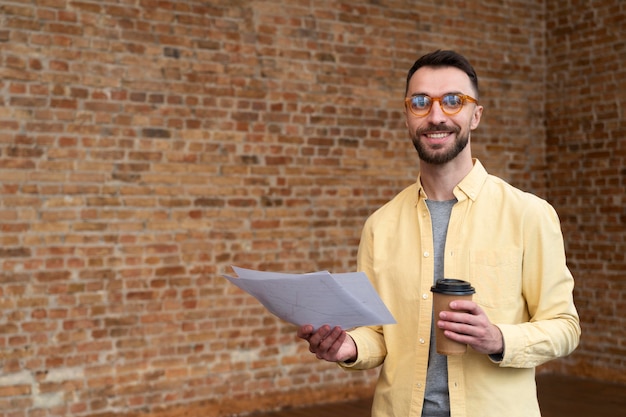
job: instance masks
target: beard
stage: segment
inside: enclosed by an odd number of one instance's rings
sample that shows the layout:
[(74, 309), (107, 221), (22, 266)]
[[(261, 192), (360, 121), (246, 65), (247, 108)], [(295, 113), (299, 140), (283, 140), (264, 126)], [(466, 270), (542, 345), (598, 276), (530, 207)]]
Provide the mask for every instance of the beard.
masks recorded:
[[(469, 143), (469, 131), (463, 135), (460, 135), (460, 129), (443, 125), (436, 126), (432, 125), (425, 128), (417, 130), (412, 137), (413, 144), (421, 160), (429, 164), (436, 165), (442, 165), (452, 160), (462, 152)], [(437, 152), (437, 150), (443, 149), (443, 146), (438, 146), (433, 149), (430, 149), (420, 140), (421, 136), (424, 132), (435, 132), (438, 131), (445, 131), (454, 133), (456, 136), (452, 147), (441, 152)]]

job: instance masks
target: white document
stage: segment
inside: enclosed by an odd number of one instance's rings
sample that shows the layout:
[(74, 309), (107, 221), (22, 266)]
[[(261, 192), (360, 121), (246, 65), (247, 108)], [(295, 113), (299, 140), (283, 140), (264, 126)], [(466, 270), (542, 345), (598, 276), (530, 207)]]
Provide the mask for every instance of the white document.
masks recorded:
[(376, 292), (365, 274), (361, 272), (334, 274), (324, 271), (305, 274), (292, 274), (256, 271), (232, 266), (238, 277), (223, 275), (229, 281), (257, 299), (273, 314), (286, 321), (298, 325), (311, 324), (316, 329), (323, 325), (338, 326), (346, 330), (360, 326), (390, 324), (396, 324), (395, 320)]

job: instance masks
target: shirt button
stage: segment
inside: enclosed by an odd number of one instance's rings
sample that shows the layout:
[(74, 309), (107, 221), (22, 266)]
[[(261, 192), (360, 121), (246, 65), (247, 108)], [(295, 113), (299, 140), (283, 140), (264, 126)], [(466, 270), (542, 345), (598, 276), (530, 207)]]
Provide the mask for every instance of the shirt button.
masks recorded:
[(424, 300), (428, 299), (428, 294), (424, 293), (422, 297), (423, 297)]
[(429, 257), (429, 255), (430, 255), (428, 251), (425, 251), (423, 255), (425, 257)]
[(422, 345), (423, 344), (425, 343), (425, 339), (421, 338), (420, 337), (419, 341)]
[(422, 387), (422, 383), (417, 383), (417, 387), (420, 388)]

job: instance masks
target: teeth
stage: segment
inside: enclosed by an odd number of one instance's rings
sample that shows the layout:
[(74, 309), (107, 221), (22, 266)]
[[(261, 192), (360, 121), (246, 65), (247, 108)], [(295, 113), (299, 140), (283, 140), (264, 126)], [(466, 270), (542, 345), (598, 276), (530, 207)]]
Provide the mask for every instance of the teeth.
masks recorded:
[(428, 137), (434, 139), (440, 139), (445, 137), (449, 135), (448, 134), (447, 132), (444, 132), (440, 133), (435, 133), (427, 134)]

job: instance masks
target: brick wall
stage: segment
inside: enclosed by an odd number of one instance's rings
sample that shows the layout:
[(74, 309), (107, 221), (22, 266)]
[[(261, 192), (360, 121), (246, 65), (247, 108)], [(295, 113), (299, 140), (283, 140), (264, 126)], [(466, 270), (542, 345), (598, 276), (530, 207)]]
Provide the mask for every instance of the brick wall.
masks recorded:
[(626, 47), (625, 40), (626, 3), (618, 1), (591, 2), (587, 1), (567, 2), (547, 2), (547, 101), (547, 164), (549, 181), (548, 194), (561, 215), (570, 263), (577, 279), (576, 300), (582, 319), (583, 335), (579, 349), (569, 358), (556, 364), (559, 371), (626, 383), (626, 230)]
[[(563, 216), (575, 275), (579, 276), (581, 312), (589, 315), (609, 300), (613, 307), (586, 324), (586, 343), (578, 354), (554, 366), (565, 372), (596, 376), (595, 368), (624, 370), (624, 334), (616, 346), (607, 341), (624, 296), (619, 280), (620, 255), (611, 249), (624, 245), (621, 204), (624, 183), (618, 160), (610, 163), (597, 148), (618, 156), (624, 126), (609, 105), (620, 101), (618, 69), (596, 58), (621, 53), (616, 22), (612, 29), (586, 28), (597, 44), (585, 44), (588, 61), (565, 65), (563, 59), (581, 58), (573, 43), (587, 40), (572, 29), (584, 22), (561, 17), (564, 7), (522, 0), (482, 1), (481, 5), (423, 1), (350, 2), (314, 1), (0, 0), (0, 306), (0, 416), (139, 416), (225, 416), (231, 413), (369, 395), (376, 372), (348, 373), (314, 359), (295, 337), (295, 328), (278, 320), (220, 277), (231, 265), (298, 272), (326, 269), (336, 272), (353, 270), (360, 229), (367, 215), (415, 179), (417, 158), (403, 126), (402, 103), (406, 70), (420, 54), (438, 48), (454, 48), (470, 57), (479, 73), (485, 114), (473, 139), (474, 152), (490, 171), (527, 190), (553, 199)], [(589, 124), (585, 107), (567, 108), (578, 123), (555, 111), (563, 91), (595, 99), (597, 120)], [(573, 194), (571, 167), (587, 170), (583, 180), (608, 192), (597, 190), (593, 217), (584, 195)], [(624, 11), (617, 0), (586, 5), (598, 23)], [(565, 150), (596, 155), (593, 165), (561, 155)], [(595, 338), (604, 342), (601, 359), (595, 359)], [(589, 71), (602, 69), (605, 76), (587, 82)], [(567, 36), (573, 46), (564, 52), (559, 40)], [(574, 126), (579, 134), (573, 139), (561, 126)], [(618, 297), (605, 298), (603, 290), (610, 288)], [(602, 236), (597, 236), (599, 217), (605, 226)], [(610, 79), (615, 87), (600, 89)]]

